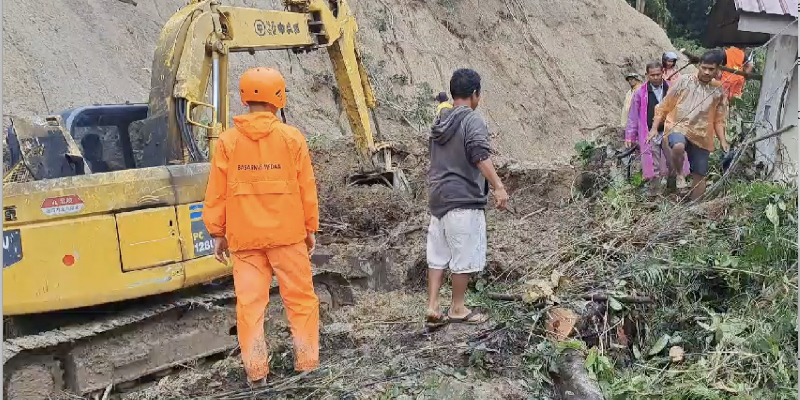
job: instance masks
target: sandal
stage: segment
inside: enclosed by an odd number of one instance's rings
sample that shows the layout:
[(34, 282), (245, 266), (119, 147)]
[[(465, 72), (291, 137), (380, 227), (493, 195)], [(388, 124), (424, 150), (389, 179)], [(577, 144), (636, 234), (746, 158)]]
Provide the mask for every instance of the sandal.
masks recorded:
[(451, 319), (445, 313), (441, 313), (437, 316), (432, 316), (430, 315), (426, 316), (425, 327), (429, 330), (437, 329), (449, 323)]
[(474, 307), (465, 317), (461, 318), (448, 317), (451, 323), (461, 323), (475, 325), (481, 324), (487, 322), (489, 319), (489, 315)]

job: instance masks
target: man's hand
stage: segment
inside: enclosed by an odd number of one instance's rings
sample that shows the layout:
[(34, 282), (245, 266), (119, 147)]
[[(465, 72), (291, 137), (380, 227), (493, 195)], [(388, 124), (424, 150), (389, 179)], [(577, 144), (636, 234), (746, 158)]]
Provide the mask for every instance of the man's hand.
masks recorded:
[(223, 264), (227, 265), (230, 254), (228, 249), (228, 245), (227, 241), (225, 237), (214, 237), (214, 253), (216, 260)]
[(313, 232), (309, 232), (306, 237), (305, 239), (305, 243), (308, 249), (308, 253), (309, 257), (314, 254), (316, 244), (315, 235)]
[(493, 189), (493, 192), (498, 209), (502, 210), (506, 210), (508, 205), (509, 196), (503, 185)]
[[(655, 128), (654, 128), (649, 131), (648, 136), (646, 142), (651, 142), (654, 138), (658, 136), (658, 130)], [(654, 125), (655, 127), (655, 124)]]
[(720, 140), (720, 144), (722, 149), (726, 154), (730, 149), (730, 147), (726, 140), (723, 138), (724, 139)]
[(624, 143), (626, 148), (628, 148), (632, 147), (633, 143), (633, 141), (631, 140), (625, 140), (625, 142)]

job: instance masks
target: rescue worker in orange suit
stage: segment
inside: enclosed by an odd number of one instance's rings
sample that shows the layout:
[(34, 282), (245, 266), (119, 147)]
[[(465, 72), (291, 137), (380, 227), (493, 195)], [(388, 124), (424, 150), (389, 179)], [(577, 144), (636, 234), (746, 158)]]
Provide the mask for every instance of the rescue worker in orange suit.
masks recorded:
[(286, 105), (286, 83), (279, 71), (269, 68), (254, 68), (245, 72), (240, 79), (241, 102), (249, 107), (249, 114), (233, 117), (234, 126), (220, 135), (213, 155), (204, 205), (203, 220), (214, 241), (214, 253), (218, 261), (227, 264), (229, 256), (232, 260), (235, 291), (237, 298), (237, 331), (243, 362), (249, 381), (255, 386), (264, 384), (269, 371), (269, 356), (264, 334), (264, 317), (273, 275), (277, 277), (280, 291), (292, 332), (295, 358), (295, 371), (315, 370), (319, 365), (319, 303), (313, 287), (310, 258), (315, 246), (315, 236), (319, 223), (317, 190), (306, 140), (299, 130), (280, 121), (275, 114)]

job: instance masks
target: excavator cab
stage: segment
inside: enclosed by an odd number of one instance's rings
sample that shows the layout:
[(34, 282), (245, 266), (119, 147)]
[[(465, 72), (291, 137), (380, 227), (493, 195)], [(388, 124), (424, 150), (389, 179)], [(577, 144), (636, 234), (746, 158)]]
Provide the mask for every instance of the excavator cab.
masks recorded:
[(11, 117), (11, 124), (8, 128), (5, 139), (7, 151), (4, 151), (4, 183), (19, 183), (37, 180), (61, 178), (71, 176), (136, 168), (134, 157), (134, 144), (131, 140), (129, 128), (134, 121), (146, 118), (148, 110), (148, 104), (121, 104), (119, 105), (95, 105), (66, 110), (57, 115), (50, 115), (41, 120), (22, 117)]

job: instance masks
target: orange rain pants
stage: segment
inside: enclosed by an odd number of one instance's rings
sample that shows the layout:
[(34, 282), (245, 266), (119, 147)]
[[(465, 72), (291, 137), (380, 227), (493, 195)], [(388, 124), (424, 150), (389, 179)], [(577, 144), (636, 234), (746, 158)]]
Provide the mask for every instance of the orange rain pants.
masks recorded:
[(316, 185), (306, 140), (300, 131), (279, 121), (273, 113), (258, 112), (234, 117), (234, 127), (221, 133), (213, 156), (204, 205), (203, 218), (209, 233), (215, 237), (225, 236), (232, 254), (234, 283), (237, 297), (237, 330), (244, 364), (249, 379), (258, 380), (267, 376), (269, 355), (265, 340), (263, 324), (273, 273), (277, 278), (294, 339), (296, 370), (315, 369), (319, 363), (319, 314), (318, 301), (313, 288), (311, 267), (305, 241), (307, 234), (318, 231), (319, 219)]
[(305, 242), (262, 250), (246, 250), (233, 253), (233, 273), (235, 290), (237, 297), (237, 329), (243, 362), (249, 379), (254, 381), (267, 377), (269, 370), (269, 354), (264, 335), (264, 314), (269, 301), (269, 290), (271, 285), (273, 274), (277, 277), (280, 293), (285, 307), (293, 338), (295, 358), (295, 369), (299, 371), (313, 370), (319, 366), (319, 303), (313, 287), (311, 266)]

